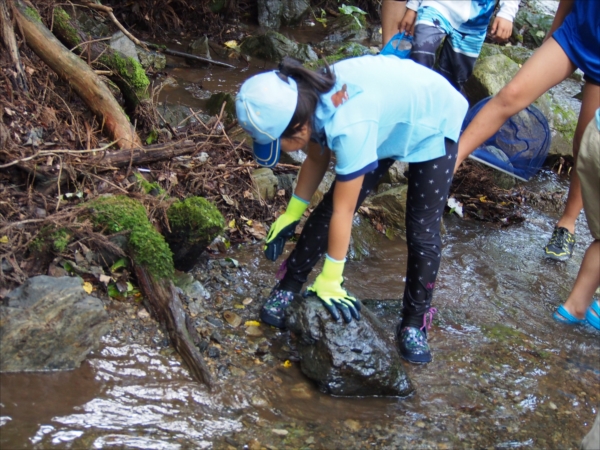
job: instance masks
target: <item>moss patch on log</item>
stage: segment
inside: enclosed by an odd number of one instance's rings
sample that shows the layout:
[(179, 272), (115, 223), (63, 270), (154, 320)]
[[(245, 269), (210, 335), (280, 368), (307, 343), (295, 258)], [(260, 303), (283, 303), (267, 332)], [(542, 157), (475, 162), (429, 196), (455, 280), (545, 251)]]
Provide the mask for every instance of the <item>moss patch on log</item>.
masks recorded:
[(77, 45), (81, 43), (77, 29), (70, 24), (71, 17), (64, 9), (60, 8), (55, 8), (53, 17), (54, 21), (54, 25), (68, 41), (70, 45)]
[(119, 73), (136, 91), (140, 96), (140, 93), (145, 93), (148, 86), (149, 86), (150, 82), (146, 74), (144, 69), (140, 63), (131, 57), (123, 57), (116, 53), (111, 56), (112, 61), (108, 65), (117, 69)]
[(36, 9), (32, 7), (26, 7), (24, 12), (26, 16), (30, 18), (30, 19), (41, 23), (42, 21), (41, 17)]
[(200, 197), (190, 197), (182, 201), (177, 201), (171, 206), (167, 212), (167, 216), (171, 227), (174, 233), (185, 232), (191, 245), (198, 242), (211, 242), (218, 234), (222, 232), (225, 226), (225, 222), (224, 218), (220, 212), (214, 205), (204, 198)]
[(152, 225), (148, 219), (144, 206), (136, 200), (120, 195), (97, 198), (86, 204), (91, 213), (91, 219), (96, 226), (104, 228), (110, 233), (116, 233), (124, 231), (130, 231), (128, 243), (135, 263), (145, 267), (152, 275), (158, 278), (172, 278), (174, 271), (172, 252), (163, 237)]

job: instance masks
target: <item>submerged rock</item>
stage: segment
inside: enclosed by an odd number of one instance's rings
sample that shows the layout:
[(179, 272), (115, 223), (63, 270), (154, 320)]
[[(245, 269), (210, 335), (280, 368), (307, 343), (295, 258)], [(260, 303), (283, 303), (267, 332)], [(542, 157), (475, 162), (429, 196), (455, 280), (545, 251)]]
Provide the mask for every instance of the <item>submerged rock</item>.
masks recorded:
[(78, 368), (89, 352), (97, 348), (101, 338), (109, 329), (108, 316), (100, 299), (88, 295), (83, 288), (81, 279), (73, 277), (56, 278), (47, 276), (39, 276), (28, 279), (23, 285), (7, 294), (8, 306), (0, 306), (0, 347), (2, 351), (0, 362), (0, 372), (66, 370)]
[(338, 396), (406, 396), (414, 390), (403, 368), (397, 349), (376, 317), (363, 306), (361, 321), (355, 320), (348, 324), (334, 321), (318, 299), (312, 298), (303, 298), (298, 294), (289, 310), (287, 326), (298, 338), (297, 348), (300, 356), (302, 372), (309, 378), (316, 382), (321, 391)]

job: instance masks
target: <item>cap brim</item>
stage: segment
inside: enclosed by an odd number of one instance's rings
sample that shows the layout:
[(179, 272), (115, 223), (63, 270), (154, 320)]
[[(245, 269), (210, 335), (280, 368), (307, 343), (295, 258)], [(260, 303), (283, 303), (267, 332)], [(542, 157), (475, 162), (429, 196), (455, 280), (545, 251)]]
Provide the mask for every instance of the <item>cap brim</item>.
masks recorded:
[(264, 167), (272, 167), (276, 165), (280, 158), (280, 139), (277, 139), (267, 144), (261, 144), (254, 142), (253, 146), (254, 154), (255, 161), (260, 165)]

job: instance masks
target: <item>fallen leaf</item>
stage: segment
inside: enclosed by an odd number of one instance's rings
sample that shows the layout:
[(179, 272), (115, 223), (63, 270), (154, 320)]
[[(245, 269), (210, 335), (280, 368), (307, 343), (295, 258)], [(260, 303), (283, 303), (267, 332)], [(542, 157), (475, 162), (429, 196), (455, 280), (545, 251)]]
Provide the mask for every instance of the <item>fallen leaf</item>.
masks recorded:
[(247, 326), (260, 326), (260, 322), (252, 320), (250, 321), (246, 321), (244, 325)]
[(93, 290), (93, 285), (89, 282), (84, 282), (83, 284), (83, 288), (86, 293), (90, 294)]
[(2, 236), (0, 239), (0, 243), (4, 244), (9, 242), (8, 236)]
[(285, 368), (289, 368), (292, 367), (292, 362), (288, 360), (287, 360), (281, 365)]

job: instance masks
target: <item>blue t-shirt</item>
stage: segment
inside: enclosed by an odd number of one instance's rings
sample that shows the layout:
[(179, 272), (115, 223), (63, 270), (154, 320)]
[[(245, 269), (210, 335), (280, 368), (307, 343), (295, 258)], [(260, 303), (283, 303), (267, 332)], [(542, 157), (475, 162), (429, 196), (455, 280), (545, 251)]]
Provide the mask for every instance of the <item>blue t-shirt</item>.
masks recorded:
[(572, 62), (583, 71), (587, 78), (597, 84), (600, 83), (600, 0), (574, 0), (571, 11), (557, 31), (553, 34), (553, 38), (558, 42)]
[(321, 95), (314, 117), (313, 138), (323, 145), (327, 145), (336, 154), (336, 172), (339, 180), (348, 181), (376, 168), (378, 160), (388, 158), (409, 162), (425, 162), (445, 155), (445, 138), (458, 142), (462, 122), (468, 110), (468, 102), (446, 79), (434, 71), (407, 59), (379, 55), (353, 58), (336, 63), (332, 68), (336, 76), (336, 84), (330, 92)]

